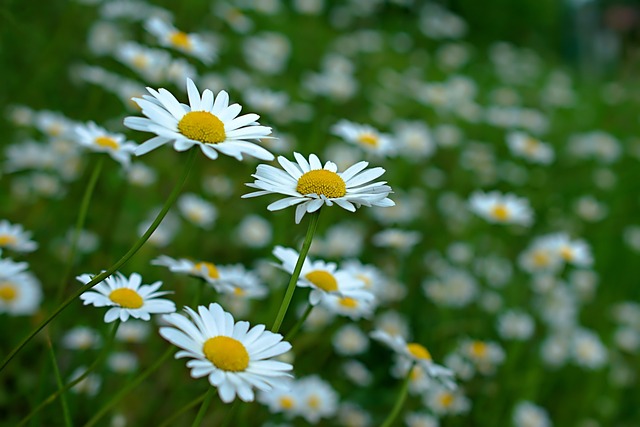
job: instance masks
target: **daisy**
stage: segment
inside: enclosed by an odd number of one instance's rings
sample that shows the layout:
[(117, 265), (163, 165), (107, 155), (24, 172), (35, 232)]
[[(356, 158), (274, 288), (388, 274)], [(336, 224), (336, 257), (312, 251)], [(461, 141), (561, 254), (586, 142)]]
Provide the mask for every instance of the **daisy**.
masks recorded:
[(244, 153), (263, 160), (273, 160), (273, 155), (261, 147), (247, 140), (266, 138), (271, 134), (271, 128), (258, 125), (256, 120), (260, 117), (256, 114), (248, 114), (238, 117), (242, 107), (238, 104), (229, 105), (229, 97), (226, 91), (220, 91), (215, 98), (213, 92), (207, 89), (201, 95), (193, 81), (187, 78), (188, 105), (181, 104), (168, 90), (162, 88), (157, 91), (151, 88), (146, 88), (152, 96), (145, 95), (141, 98), (133, 98), (146, 117), (126, 117), (123, 124), (131, 129), (154, 133), (158, 135), (140, 145), (135, 151), (135, 155), (142, 155), (172, 141), (175, 151), (186, 151), (196, 144), (209, 159), (216, 159), (219, 152), (241, 160)]
[(533, 163), (550, 164), (554, 159), (554, 152), (551, 146), (525, 133), (516, 131), (508, 134), (506, 138), (510, 150), (513, 155), (521, 157)]
[(325, 296), (322, 300), (322, 305), (331, 312), (337, 314), (351, 318), (353, 320), (357, 320), (363, 318), (368, 318), (372, 315), (375, 308), (375, 300), (373, 294), (369, 291), (365, 289), (349, 292), (349, 296), (342, 296), (334, 294)]
[(129, 167), (131, 155), (137, 146), (137, 144), (127, 141), (124, 134), (111, 133), (92, 122), (90, 122), (85, 125), (79, 125), (75, 126), (76, 140), (80, 145), (92, 151), (98, 152), (107, 153), (115, 160), (125, 167)]
[(176, 313), (163, 316), (163, 320), (171, 326), (160, 328), (160, 335), (173, 344), (183, 349), (176, 354), (176, 358), (187, 357), (192, 358), (187, 363), (193, 378), (208, 376), (209, 383), (218, 388), (218, 394), (223, 402), (228, 403), (234, 400), (236, 395), (243, 401), (250, 402), (254, 400), (254, 387), (262, 391), (269, 391), (278, 386), (282, 387), (290, 376), (288, 372), (294, 368), (290, 364), (269, 359), (287, 352), (291, 349), (291, 345), (282, 339), (282, 335), (266, 331), (264, 325), (257, 325), (250, 329), (247, 321), (235, 322), (231, 314), (224, 311), (218, 303), (211, 303), (209, 307), (199, 306), (197, 312), (189, 308), (185, 308), (188, 316)]
[(295, 391), (300, 400), (300, 404), (298, 408), (298, 413), (308, 422), (316, 425), (321, 418), (329, 418), (334, 417), (338, 409), (338, 395), (334, 389), (325, 381), (315, 375), (298, 380), (295, 384)]
[(214, 205), (196, 194), (188, 193), (180, 196), (178, 200), (178, 207), (181, 213), (184, 217), (195, 225), (205, 229), (210, 229), (217, 217), (217, 210)]
[(221, 266), (222, 276), (219, 292), (242, 298), (259, 299), (267, 295), (268, 289), (253, 272), (248, 270), (242, 264), (234, 264), (236, 265)]
[(148, 19), (145, 23), (145, 29), (155, 36), (163, 47), (170, 47), (199, 59), (206, 64), (211, 64), (214, 60), (216, 55), (215, 46), (210, 42), (206, 40), (198, 34), (188, 34), (179, 30), (161, 18), (155, 16)]
[(11, 315), (27, 315), (34, 314), (38, 309), (42, 300), (42, 292), (40, 283), (32, 273), (26, 271), (27, 267), (27, 263), (16, 263), (9, 259), (0, 259), (0, 314), (5, 312)]
[(139, 74), (144, 80), (156, 83), (164, 80), (166, 71), (171, 61), (171, 57), (166, 51), (159, 49), (155, 49), (133, 42), (126, 42), (118, 45), (114, 51), (115, 58)]
[[(135, 272), (128, 278), (118, 272), (108, 277), (80, 296), (86, 306), (91, 304), (97, 307), (112, 306), (106, 313), (103, 320), (107, 323), (112, 322), (119, 318), (124, 323), (131, 317), (147, 321), (150, 320), (150, 314), (171, 313), (176, 310), (175, 304), (170, 300), (158, 298), (170, 292), (162, 291), (157, 291), (163, 283), (158, 281), (148, 285), (142, 285), (142, 277)], [(84, 284), (92, 281), (92, 274), (84, 274), (75, 278)]]
[(423, 404), (432, 411), (435, 415), (440, 416), (451, 414), (453, 415), (465, 413), (469, 411), (471, 404), (470, 400), (461, 393), (463, 392), (459, 389), (453, 390), (443, 387), (435, 385), (427, 391), (423, 397)]
[(364, 149), (366, 152), (380, 156), (387, 156), (395, 153), (395, 144), (393, 140), (389, 135), (381, 133), (370, 125), (353, 123), (346, 120), (341, 120), (332, 127), (332, 132), (343, 139)]
[(529, 401), (521, 401), (515, 406), (512, 418), (515, 427), (551, 427), (552, 425), (551, 421), (547, 412), (544, 408), (540, 407)]
[(151, 261), (151, 264), (163, 266), (167, 267), (172, 272), (185, 274), (200, 278), (212, 285), (217, 292), (224, 292), (225, 288), (229, 292), (229, 287), (232, 287), (231, 291), (236, 287), (242, 287), (246, 288), (253, 287), (260, 288), (255, 277), (248, 277), (244, 269), (238, 266), (222, 266), (206, 261), (194, 261), (182, 258), (176, 259), (162, 255)]
[(561, 259), (568, 263), (582, 267), (590, 267), (593, 263), (593, 259), (589, 245), (583, 240), (573, 240), (565, 233), (557, 233), (546, 236), (545, 239), (549, 247), (556, 252)]
[(77, 326), (66, 332), (62, 338), (62, 344), (65, 348), (77, 350), (86, 350), (99, 347), (101, 343), (101, 337), (97, 330), (83, 326)]
[(422, 368), (430, 377), (438, 380), (449, 389), (454, 389), (456, 386), (452, 379), (454, 375), (452, 371), (444, 367), (433, 362), (431, 355), (425, 347), (418, 343), (407, 343), (404, 338), (398, 335), (391, 335), (381, 330), (375, 330), (369, 334), (374, 339), (378, 340), (388, 346), (397, 353), (411, 361)]
[(386, 207), (394, 206), (394, 202), (387, 197), (391, 192), (391, 188), (384, 182), (369, 183), (379, 177), (386, 171), (382, 168), (378, 167), (367, 170), (368, 162), (362, 161), (350, 167), (342, 173), (338, 173), (336, 164), (329, 161), (323, 166), (315, 154), (309, 155), (309, 161), (299, 153), (294, 153), (297, 164), (279, 155), (278, 160), (284, 171), (268, 165), (259, 165), (255, 174), (251, 175), (257, 180), (253, 183), (248, 183), (247, 186), (259, 189), (259, 191), (243, 195), (243, 198), (276, 193), (288, 196), (269, 205), (266, 209), (273, 211), (296, 205), (295, 222), (299, 224), (305, 213), (315, 212), (324, 205), (331, 206), (335, 203), (339, 206), (352, 212), (362, 205)]
[(469, 205), (471, 211), (492, 223), (513, 224), (517, 224), (525, 226), (531, 225), (533, 218), (533, 213), (531, 208), (527, 199), (520, 198), (512, 194), (502, 194), (496, 191), (488, 193), (475, 192), (470, 196)]
[(296, 394), (296, 390), (291, 387), (284, 387), (282, 388), (275, 388), (267, 392), (259, 392), (258, 397), (258, 401), (268, 407), (271, 413), (283, 413), (287, 418), (291, 418), (296, 415), (300, 404), (300, 397)]
[(7, 248), (17, 252), (31, 252), (38, 248), (38, 244), (30, 239), (31, 235), (31, 232), (25, 231), (21, 224), (12, 224), (6, 220), (0, 220), (0, 248)]

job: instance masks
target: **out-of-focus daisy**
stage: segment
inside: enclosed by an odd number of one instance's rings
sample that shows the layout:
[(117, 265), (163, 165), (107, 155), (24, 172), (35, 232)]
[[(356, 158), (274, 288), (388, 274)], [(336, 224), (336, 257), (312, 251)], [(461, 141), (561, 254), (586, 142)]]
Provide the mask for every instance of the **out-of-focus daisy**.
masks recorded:
[(260, 117), (256, 114), (248, 114), (238, 117), (242, 107), (238, 104), (229, 105), (229, 97), (226, 91), (220, 91), (215, 98), (213, 92), (207, 89), (201, 95), (191, 79), (187, 79), (187, 89), (190, 105), (181, 104), (168, 90), (162, 88), (157, 91), (151, 88), (146, 88), (152, 96), (145, 95), (141, 98), (132, 99), (140, 106), (145, 117), (127, 117), (124, 121), (125, 126), (137, 130), (154, 133), (158, 135), (142, 143), (134, 153), (139, 156), (173, 141), (174, 150), (186, 151), (195, 145), (199, 146), (203, 153), (211, 159), (216, 159), (219, 152), (241, 160), (244, 153), (263, 160), (273, 160), (273, 154), (249, 140), (267, 138), (271, 132), (271, 128), (259, 125), (255, 122)]
[(178, 207), (182, 215), (194, 224), (205, 229), (209, 229), (217, 218), (217, 211), (214, 205), (196, 194), (190, 193), (182, 194), (178, 200)]
[(93, 121), (86, 124), (78, 125), (74, 128), (77, 136), (76, 141), (82, 146), (92, 151), (106, 153), (110, 155), (115, 160), (125, 167), (129, 167), (131, 155), (137, 146), (137, 144), (127, 141), (125, 135), (109, 132), (105, 129), (97, 125)]
[[(117, 271), (114, 275), (108, 277), (103, 281), (95, 285), (92, 289), (80, 295), (85, 305), (91, 304), (97, 307), (112, 307), (105, 313), (104, 322), (109, 323), (119, 319), (124, 323), (131, 317), (149, 321), (151, 314), (171, 313), (176, 310), (175, 304), (170, 300), (158, 298), (169, 293), (168, 291), (158, 291), (163, 282), (158, 281), (148, 285), (142, 285), (142, 277), (135, 272), (128, 278)], [(81, 283), (86, 284), (92, 280), (92, 275), (84, 274), (76, 277)]]
[(390, 229), (383, 230), (375, 234), (372, 238), (372, 242), (375, 246), (394, 249), (402, 253), (408, 253), (415, 245), (419, 243), (422, 237), (420, 232), (412, 230), (405, 230), (393, 228), (388, 228)]
[(526, 159), (534, 163), (549, 164), (554, 161), (554, 152), (551, 146), (525, 133), (515, 131), (517, 132), (512, 132), (507, 135), (507, 143), (512, 154)]
[(498, 332), (501, 338), (522, 341), (528, 340), (532, 335), (535, 329), (535, 323), (531, 315), (521, 310), (509, 310), (503, 314), (498, 318), (497, 325)]
[(425, 123), (418, 121), (399, 121), (394, 124), (394, 135), (397, 142), (399, 152), (408, 160), (414, 162), (418, 162), (431, 156), (436, 149), (436, 144), (430, 130)]
[(130, 41), (118, 45), (114, 51), (114, 57), (136, 72), (147, 81), (155, 83), (159, 83), (165, 79), (165, 74), (171, 60), (171, 56), (166, 51), (159, 49), (155, 49)]
[(137, 369), (138, 365), (138, 360), (135, 354), (131, 352), (115, 352), (110, 354), (107, 360), (107, 364), (112, 371), (121, 374), (125, 374), (133, 372)]
[(235, 322), (231, 314), (224, 311), (219, 304), (213, 303), (209, 307), (199, 306), (197, 312), (187, 307), (185, 310), (189, 317), (176, 313), (162, 317), (169, 326), (160, 328), (160, 335), (173, 344), (183, 349), (176, 354), (176, 358), (187, 357), (191, 358), (186, 365), (190, 368), (192, 377), (197, 378), (207, 376), (210, 383), (217, 388), (222, 401), (228, 403), (234, 400), (237, 395), (241, 400), (249, 402), (254, 400), (254, 387), (269, 392), (272, 388), (284, 386), (292, 368), (290, 364), (269, 359), (288, 352), (291, 348), (290, 344), (282, 340), (282, 336), (265, 330), (264, 325), (257, 325), (250, 329), (247, 321)]
[(363, 289), (359, 291), (350, 293), (350, 296), (344, 296), (333, 294), (326, 295), (322, 300), (322, 305), (330, 311), (330, 312), (349, 317), (353, 320), (370, 317), (375, 309), (375, 299), (373, 294), (369, 290)]
[(523, 401), (518, 403), (514, 409), (514, 412), (512, 418), (515, 427), (551, 427), (552, 423), (546, 410), (543, 408), (528, 401)]
[(552, 250), (555, 250), (561, 259), (570, 264), (582, 267), (589, 267), (593, 262), (593, 258), (589, 246), (585, 241), (580, 239), (576, 240), (572, 240), (566, 233), (558, 233), (547, 236), (546, 235), (547, 243)]
[(576, 363), (581, 366), (591, 369), (598, 369), (605, 365), (608, 358), (608, 349), (594, 332), (581, 328), (574, 333), (571, 340), (571, 353)]
[(189, 34), (179, 30), (161, 18), (156, 16), (148, 19), (145, 23), (145, 29), (155, 36), (163, 47), (170, 47), (197, 58), (206, 64), (210, 64), (214, 61), (216, 54), (215, 46), (211, 42), (206, 40), (201, 36), (197, 34)]
[(349, 402), (341, 403), (337, 416), (337, 420), (342, 426), (349, 427), (367, 427), (371, 426), (371, 415), (361, 407), (359, 405)]
[(43, 110), (45, 111), (39, 111), (35, 113), (35, 127), (45, 135), (56, 138), (62, 138), (71, 135), (73, 127), (76, 124), (61, 113)]
[(270, 412), (275, 413), (283, 413), (288, 419), (298, 414), (298, 407), (300, 404), (300, 398), (296, 392), (295, 388), (290, 385), (287, 386), (275, 388), (267, 392), (259, 391), (258, 398), (259, 402), (269, 407)]
[(37, 279), (31, 272), (27, 271), (28, 265), (25, 263), (16, 263), (9, 259), (0, 259), (0, 314), (5, 312), (11, 315), (29, 315), (35, 313), (38, 309), (42, 300), (42, 291), (40, 283)]
[(429, 376), (439, 381), (448, 388), (452, 389), (456, 387), (454, 381), (452, 380), (453, 372), (446, 368), (433, 362), (431, 355), (427, 349), (423, 345), (414, 342), (408, 343), (400, 335), (391, 335), (381, 330), (375, 330), (369, 335), (373, 338), (383, 343), (388, 346), (398, 354), (408, 359), (414, 363), (422, 367)]
[(38, 248), (38, 244), (31, 240), (31, 232), (25, 231), (22, 225), (18, 224), (12, 224), (6, 220), (0, 220), (0, 248), (6, 248), (18, 252), (31, 252)]
[(367, 152), (379, 156), (388, 156), (394, 154), (396, 150), (394, 141), (389, 135), (381, 133), (372, 126), (354, 123), (343, 119), (334, 125), (331, 130), (335, 135), (339, 136), (348, 142), (358, 145)]
[(471, 361), (479, 372), (485, 375), (494, 373), (498, 365), (499, 365), (504, 361), (505, 353), (503, 349), (495, 342), (466, 339), (460, 345), (460, 353), (470, 361)]
[[(94, 373), (90, 373), (82, 380), (73, 386), (71, 389), (72, 392), (80, 394), (86, 394), (90, 396), (93, 396), (97, 394), (102, 384), (102, 380), (98, 375)], [(69, 378), (69, 382), (71, 382), (83, 375), (86, 372), (87, 368), (86, 366), (80, 366), (72, 372)]]
[(338, 407), (338, 396), (335, 390), (325, 381), (316, 375), (303, 378), (296, 382), (296, 390), (300, 399), (299, 414), (310, 423), (315, 424), (322, 418), (330, 418), (336, 414)]
[(148, 337), (150, 332), (150, 328), (149, 323), (139, 320), (130, 320), (127, 322), (121, 324), (116, 332), (116, 339), (123, 342), (132, 343), (141, 343), (145, 341)]
[(252, 214), (243, 218), (236, 229), (236, 233), (240, 241), (246, 246), (252, 248), (261, 248), (266, 246), (271, 242), (273, 235), (273, 228), (270, 222), (263, 218), (257, 215)]
[(350, 356), (360, 354), (368, 350), (369, 346), (369, 340), (359, 327), (353, 324), (348, 324), (339, 329), (333, 336), (332, 341), (333, 346), (337, 354), (344, 356)]
[(248, 270), (241, 264), (220, 266), (219, 270), (221, 273), (219, 292), (242, 298), (262, 298), (268, 293), (268, 289), (253, 272)]
[(393, 206), (394, 202), (387, 197), (391, 192), (391, 188), (384, 182), (370, 182), (382, 175), (386, 171), (379, 167), (367, 169), (368, 163), (363, 161), (355, 164), (342, 173), (338, 173), (336, 164), (329, 161), (323, 166), (315, 154), (309, 155), (309, 161), (299, 153), (294, 153), (296, 164), (281, 156), (277, 158), (284, 171), (269, 165), (259, 165), (255, 174), (256, 181), (246, 185), (259, 190), (242, 196), (244, 198), (272, 194), (282, 194), (288, 196), (269, 205), (266, 209), (273, 211), (296, 205), (295, 222), (299, 223), (305, 213), (315, 212), (324, 205), (331, 206), (335, 203), (341, 207), (352, 212), (362, 205), (386, 207)]
[(169, 270), (173, 272), (186, 274), (201, 278), (209, 282), (214, 283), (220, 279), (220, 273), (217, 265), (206, 261), (193, 261), (183, 258), (179, 259), (175, 259), (165, 255), (161, 255), (150, 262), (152, 263), (150, 264), (163, 266), (169, 268)]
[(432, 388), (428, 389), (423, 398), (423, 403), (437, 415), (460, 414), (468, 412), (470, 408), (471, 403), (467, 397), (462, 394), (462, 390), (460, 388), (453, 390), (441, 386), (435, 385)]
[(531, 225), (533, 218), (533, 213), (531, 208), (527, 199), (520, 198), (512, 194), (502, 194), (496, 191), (488, 193), (474, 192), (469, 199), (469, 206), (471, 211), (492, 223), (513, 224), (517, 224), (525, 226)]
[(404, 419), (405, 423), (407, 427), (440, 427), (439, 420), (431, 414), (415, 412), (411, 412), (406, 415)]
[(83, 326), (77, 326), (66, 332), (62, 339), (62, 343), (65, 348), (80, 350), (85, 350), (98, 347), (101, 342), (100, 334), (94, 329)]

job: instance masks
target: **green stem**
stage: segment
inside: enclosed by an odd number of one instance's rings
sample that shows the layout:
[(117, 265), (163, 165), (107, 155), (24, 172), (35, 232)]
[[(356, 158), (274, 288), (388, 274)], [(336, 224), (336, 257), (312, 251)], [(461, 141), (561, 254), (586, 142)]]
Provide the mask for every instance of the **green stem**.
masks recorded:
[(133, 380), (120, 389), (120, 391), (115, 395), (86, 423), (84, 427), (89, 427), (94, 425), (114, 406), (135, 388), (139, 385), (152, 373), (159, 369), (162, 365), (172, 354), (175, 350), (172, 346), (152, 365), (139, 375)]
[(172, 425), (175, 420), (186, 412), (193, 408), (203, 401), (208, 393), (203, 393), (203, 394), (189, 402), (180, 409), (174, 413), (162, 423), (159, 427), (167, 427)]
[(199, 427), (205, 415), (212, 398), (215, 393), (216, 389), (211, 385), (206, 393), (204, 399), (196, 416), (192, 424), (192, 427)]
[(240, 403), (240, 399), (236, 399), (227, 413), (225, 417), (221, 426), (222, 427), (229, 427), (231, 424), (231, 422), (236, 411)]
[(66, 427), (71, 427), (72, 425), (71, 417), (68, 405), (64, 393), (64, 383), (61, 376), (57, 362), (55, 353), (51, 339), (48, 335), (47, 338), (47, 345), (49, 352), (58, 389), (60, 394), (60, 398), (64, 421)]
[(308, 305), (303, 315), (302, 316), (294, 326), (285, 336), (285, 340), (290, 341), (297, 333), (306, 320), (310, 314), (314, 307), (311, 303), (308, 303)]
[(93, 170), (82, 199), (78, 216), (72, 238), (71, 246), (68, 254), (66, 264), (62, 278), (62, 280), (58, 287), (58, 291), (55, 300), (58, 304), (62, 298), (73, 267), (75, 263), (75, 258), (79, 236), (85, 224), (87, 214), (91, 199), (99, 176), (103, 166), (105, 156), (103, 155), (98, 160)]
[(271, 329), (272, 332), (276, 333), (278, 332), (286, 314), (295, 290), (297, 281), (299, 277), (306, 256), (310, 248), (314, 233), (317, 227), (320, 211), (320, 210), (310, 214), (308, 228), (304, 242), (292, 275), (287, 288), (277, 316)]
[(147, 230), (124, 256), (111, 267), (105, 271), (97, 275), (89, 282), (81, 287), (65, 301), (47, 318), (33, 331), (14, 349), (4, 359), (0, 368), (0, 373), (6, 366), (25, 345), (39, 332), (70, 304), (83, 293), (110, 276), (132, 257), (143, 245), (150, 237), (159, 225), (179, 195), (194, 162), (197, 149), (192, 149), (189, 154), (183, 173), (181, 177), (159, 213)]
[(90, 373), (98, 367), (106, 357), (109, 352), (121, 321), (118, 319), (115, 323), (110, 334), (107, 339), (100, 353), (93, 362), (80, 376), (63, 386), (60, 381), (58, 384), (59, 389), (50, 395), (33, 410), (19, 423), (17, 427), (23, 426), (37, 413), (42, 409), (55, 401), (58, 396), (61, 396), (61, 399), (64, 403), (64, 393), (87, 377)]
[(407, 395), (409, 385), (412, 371), (413, 371), (415, 364), (414, 362), (409, 369), (405, 378), (403, 382), (399, 393), (397, 399), (391, 412), (387, 417), (381, 426), (382, 427), (388, 427), (392, 426), (394, 422), (401, 410)]

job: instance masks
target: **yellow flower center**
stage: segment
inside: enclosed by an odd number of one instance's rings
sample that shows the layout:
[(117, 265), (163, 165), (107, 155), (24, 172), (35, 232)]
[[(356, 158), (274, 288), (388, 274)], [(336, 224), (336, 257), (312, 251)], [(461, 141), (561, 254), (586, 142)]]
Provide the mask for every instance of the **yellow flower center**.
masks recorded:
[(570, 261), (574, 258), (572, 249), (568, 246), (563, 246), (560, 251), (560, 254), (562, 258), (566, 261)]
[(172, 45), (180, 48), (187, 49), (191, 49), (191, 42), (189, 37), (186, 33), (179, 31), (175, 31), (170, 35), (169, 39)]
[(306, 274), (305, 278), (311, 282), (314, 286), (327, 292), (333, 292), (338, 290), (337, 282), (333, 275), (325, 271), (320, 270), (316, 270)]
[(532, 257), (533, 263), (536, 267), (544, 267), (548, 265), (549, 265), (550, 259), (547, 253), (541, 250), (537, 250), (539, 251), (535, 251)]
[(114, 149), (118, 149), (119, 145), (114, 139), (106, 136), (100, 136), (95, 139), (95, 144), (101, 147), (109, 148)]
[(13, 301), (17, 297), (18, 293), (16, 287), (12, 283), (6, 282), (2, 282), (4, 283), (0, 283), (0, 300), (8, 302)]
[(205, 270), (208, 277), (212, 279), (219, 279), (219, 276), (220, 278), (219, 272), (214, 264), (209, 262), (200, 262), (195, 264), (194, 268), (195, 272), (201, 272)]
[(64, 129), (62, 125), (58, 123), (54, 123), (49, 126), (46, 130), (47, 133), (51, 136), (58, 136), (62, 134), (63, 130)]
[(307, 402), (309, 407), (313, 409), (318, 409), (320, 406), (321, 401), (319, 397), (316, 395), (312, 395), (312, 396), (308, 398)]
[(132, 59), (132, 64), (135, 68), (140, 69), (145, 69), (147, 66), (149, 61), (147, 56), (140, 54), (136, 54)]
[(279, 400), (280, 406), (284, 409), (291, 409), (294, 407), (295, 403), (294, 399), (292, 397), (288, 396), (281, 396)]
[(109, 298), (115, 303), (119, 305), (124, 308), (135, 309), (142, 307), (144, 302), (141, 296), (135, 291), (131, 289), (127, 288), (120, 288), (113, 291), (109, 294)]
[(6, 234), (2, 235), (0, 235), (0, 246), (6, 246), (10, 245), (15, 244), (17, 240), (15, 236)]
[(296, 191), (303, 195), (315, 194), (319, 195), (323, 195), (329, 198), (336, 198), (343, 197), (346, 193), (346, 185), (344, 181), (337, 173), (323, 169), (317, 169), (304, 173), (298, 180)]
[(473, 356), (480, 358), (484, 358), (486, 355), (488, 351), (488, 347), (486, 343), (480, 341), (476, 341), (471, 344), (471, 346), (470, 351)]
[(348, 297), (342, 297), (344, 298), (340, 298), (339, 303), (342, 307), (349, 308), (355, 308), (358, 306), (358, 302), (356, 299)]
[(508, 219), (510, 215), (509, 214), (509, 210), (505, 205), (501, 204), (496, 204), (492, 209), (491, 211), (491, 215), (496, 219), (500, 221), (504, 221)]
[(243, 288), (237, 287), (235, 287), (233, 291), (234, 295), (239, 296), (243, 296), (247, 293), (246, 292)]
[(446, 408), (450, 407), (453, 403), (454, 401), (454, 397), (452, 393), (447, 392), (443, 392), (439, 397), (439, 401), (442, 406)]
[(204, 356), (218, 368), (225, 371), (238, 372), (246, 370), (249, 364), (249, 355), (244, 345), (239, 341), (233, 338), (226, 336), (216, 336), (205, 341), (203, 348)]
[(365, 145), (367, 145), (375, 147), (379, 144), (379, 140), (378, 136), (371, 133), (364, 133), (357, 137), (359, 142)]
[(372, 286), (372, 280), (370, 277), (363, 274), (358, 274), (357, 273), (356, 278), (360, 280), (365, 284), (365, 288), (371, 288)]
[(177, 126), (180, 133), (188, 138), (192, 140), (198, 141), (209, 144), (216, 144), (225, 141), (226, 137), (224, 123), (216, 116), (210, 112), (202, 111), (193, 111), (185, 114), (179, 122)]
[(407, 349), (411, 355), (418, 359), (431, 361), (432, 358), (429, 352), (425, 347), (420, 344), (416, 343), (407, 343)]
[(524, 144), (524, 151), (528, 154), (533, 155), (538, 149), (540, 144), (539, 141), (534, 138), (530, 137), (527, 137)]

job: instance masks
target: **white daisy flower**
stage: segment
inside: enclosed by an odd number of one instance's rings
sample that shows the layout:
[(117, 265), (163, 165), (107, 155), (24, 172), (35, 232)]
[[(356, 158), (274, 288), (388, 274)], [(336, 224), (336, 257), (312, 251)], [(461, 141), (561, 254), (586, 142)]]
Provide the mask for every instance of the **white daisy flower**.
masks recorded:
[(179, 30), (161, 18), (156, 16), (148, 19), (144, 25), (146, 30), (155, 36), (163, 47), (170, 47), (177, 50), (199, 59), (206, 64), (211, 64), (214, 60), (216, 56), (216, 49), (212, 42), (206, 40), (201, 36), (197, 34), (188, 34)]
[(507, 143), (512, 154), (516, 156), (522, 157), (531, 162), (543, 164), (550, 164), (554, 159), (554, 152), (551, 146), (523, 132), (514, 131), (506, 135)]
[(495, 191), (488, 193), (477, 191), (470, 196), (469, 203), (469, 208), (475, 213), (491, 223), (512, 224), (517, 224), (525, 226), (530, 226), (533, 220), (533, 212), (527, 199), (521, 198), (509, 193), (505, 194)]
[(295, 384), (296, 393), (300, 400), (300, 404), (298, 408), (298, 413), (310, 423), (315, 424), (322, 418), (329, 418), (334, 417), (338, 409), (338, 395), (334, 389), (325, 381), (315, 375), (298, 380)]
[(460, 414), (468, 412), (471, 406), (471, 402), (467, 397), (463, 395), (461, 389), (451, 390), (441, 386), (433, 385), (423, 396), (423, 404), (432, 411), (435, 415), (440, 416), (451, 414)]
[(218, 303), (211, 303), (209, 307), (199, 306), (197, 312), (187, 307), (185, 310), (190, 317), (176, 313), (163, 316), (163, 320), (171, 326), (160, 328), (160, 335), (173, 344), (183, 349), (176, 354), (176, 358), (187, 357), (192, 358), (187, 363), (193, 378), (208, 376), (209, 383), (217, 388), (221, 400), (226, 403), (233, 401), (237, 395), (241, 400), (249, 402), (254, 400), (254, 387), (262, 391), (269, 391), (273, 388), (282, 387), (290, 376), (288, 372), (294, 368), (290, 364), (269, 359), (287, 352), (291, 349), (291, 345), (282, 339), (282, 335), (266, 331), (264, 325), (257, 325), (250, 329), (249, 323), (245, 321), (235, 322), (231, 314), (224, 311)]
[(268, 406), (270, 413), (283, 413), (287, 418), (291, 418), (297, 414), (300, 403), (300, 398), (293, 387), (284, 387), (280, 388), (275, 388), (267, 392), (259, 392), (257, 399), (261, 403)]
[(370, 333), (371, 337), (383, 343), (388, 346), (397, 353), (407, 358), (422, 368), (430, 377), (440, 381), (443, 385), (453, 390), (456, 386), (453, 380), (454, 373), (449, 369), (437, 364), (433, 361), (430, 353), (423, 345), (414, 342), (408, 343), (399, 335), (391, 335), (381, 330), (375, 330)]
[(217, 266), (211, 262), (201, 261), (193, 261), (183, 258), (179, 259), (175, 259), (165, 255), (161, 255), (150, 262), (153, 265), (157, 265), (167, 267), (172, 272), (186, 274), (201, 278), (210, 283), (216, 283), (220, 278), (220, 273)]
[(241, 160), (244, 153), (263, 160), (273, 160), (273, 155), (265, 149), (247, 140), (266, 138), (271, 134), (271, 128), (259, 125), (256, 121), (260, 117), (256, 114), (248, 114), (238, 117), (242, 107), (238, 104), (229, 105), (229, 97), (226, 91), (220, 91), (215, 98), (213, 92), (207, 89), (200, 95), (196, 86), (191, 79), (187, 79), (187, 89), (190, 105), (181, 104), (168, 90), (162, 88), (157, 91), (151, 88), (146, 88), (152, 96), (145, 95), (141, 98), (133, 98), (146, 117), (126, 117), (123, 124), (131, 129), (154, 133), (158, 135), (139, 145), (135, 152), (136, 155), (142, 155), (172, 141), (175, 151), (185, 151), (197, 144), (204, 154), (211, 159), (216, 159), (219, 152)]
[(331, 312), (357, 320), (363, 318), (368, 318), (372, 315), (375, 308), (375, 298), (371, 292), (365, 289), (351, 291), (347, 296), (342, 296), (335, 294), (326, 295), (321, 302), (323, 306)]
[(166, 71), (171, 61), (171, 56), (166, 51), (159, 49), (155, 49), (129, 41), (118, 45), (114, 51), (115, 58), (136, 72), (146, 81), (157, 83), (163, 81), (165, 78)]
[(242, 264), (234, 264), (236, 265), (221, 266), (220, 269), (222, 273), (221, 282), (219, 292), (242, 298), (259, 299), (267, 295), (268, 289), (253, 272), (248, 270)]
[(66, 332), (62, 338), (62, 344), (65, 348), (77, 350), (85, 350), (99, 347), (101, 343), (101, 337), (97, 330), (84, 326), (77, 326)]
[(11, 315), (30, 315), (35, 313), (38, 309), (43, 298), (41, 286), (38, 280), (32, 273), (25, 271), (26, 267), (26, 263), (15, 263), (10, 260), (0, 260), (0, 314), (5, 312)]
[(0, 220), (0, 248), (7, 248), (16, 252), (31, 252), (37, 249), (38, 244), (30, 239), (31, 235), (31, 232), (25, 231), (22, 225), (18, 224), (12, 224), (6, 220)]
[(126, 140), (125, 134), (111, 133), (105, 129), (97, 125), (93, 121), (86, 124), (77, 125), (74, 129), (76, 134), (76, 141), (82, 146), (96, 152), (108, 153), (111, 157), (125, 167), (129, 167), (131, 155), (137, 146), (137, 144)]
[(593, 263), (593, 259), (589, 245), (583, 239), (573, 240), (565, 233), (557, 233), (546, 236), (545, 239), (549, 247), (557, 253), (561, 259), (570, 264), (582, 267), (590, 267)]
[[(103, 281), (97, 284), (90, 290), (80, 295), (85, 305), (91, 304), (97, 307), (112, 307), (105, 313), (104, 320), (107, 324), (119, 318), (124, 323), (131, 317), (147, 321), (150, 320), (150, 314), (170, 313), (176, 310), (175, 304), (170, 300), (158, 298), (170, 292), (164, 291), (158, 291), (163, 282), (158, 281), (148, 285), (142, 285), (142, 278), (139, 273), (134, 273), (128, 278), (118, 272), (108, 277)], [(84, 274), (75, 278), (84, 284), (92, 281), (92, 274)]]
[(267, 209), (273, 211), (296, 205), (295, 222), (299, 224), (305, 213), (315, 212), (324, 205), (331, 206), (335, 203), (342, 208), (353, 212), (362, 205), (386, 207), (393, 206), (394, 202), (387, 197), (393, 190), (384, 182), (369, 183), (379, 177), (386, 171), (380, 167), (365, 170), (369, 162), (362, 161), (350, 167), (342, 173), (338, 173), (336, 164), (329, 161), (323, 166), (315, 154), (309, 155), (309, 161), (299, 153), (294, 153), (297, 164), (279, 155), (278, 161), (285, 171), (268, 165), (259, 165), (255, 174), (251, 175), (257, 180), (253, 183), (248, 183), (247, 186), (259, 189), (259, 191), (243, 195), (243, 198), (277, 193), (289, 196), (268, 205)]
[[(102, 384), (102, 380), (98, 375), (94, 373), (90, 373), (83, 379), (73, 386), (71, 389), (72, 392), (80, 394), (85, 394), (89, 396), (95, 396), (98, 392)], [(74, 381), (81, 376), (87, 371), (87, 366), (80, 366), (75, 369), (69, 377), (68, 383)]]
[(512, 417), (513, 423), (515, 427), (551, 427), (552, 423), (546, 410), (542, 407), (536, 405), (529, 401), (521, 401), (514, 407), (514, 411)]
[(214, 205), (196, 194), (190, 193), (182, 194), (177, 202), (179, 210), (184, 217), (194, 224), (205, 229), (209, 229), (213, 224), (217, 218), (217, 211)]
[(341, 120), (331, 128), (333, 134), (339, 136), (348, 142), (357, 145), (367, 152), (379, 156), (387, 156), (395, 154), (396, 149), (394, 140), (389, 135), (381, 133), (376, 129), (370, 125), (354, 123), (347, 120)]

